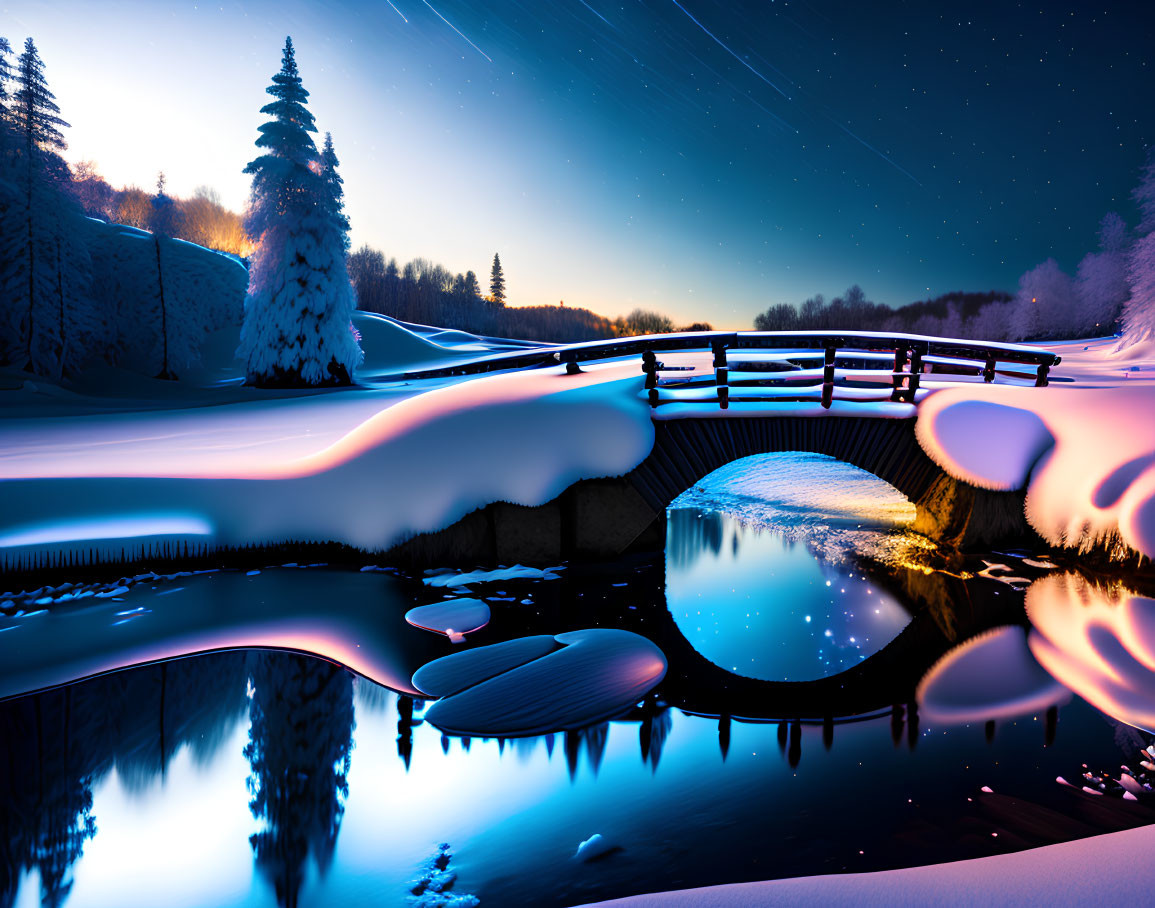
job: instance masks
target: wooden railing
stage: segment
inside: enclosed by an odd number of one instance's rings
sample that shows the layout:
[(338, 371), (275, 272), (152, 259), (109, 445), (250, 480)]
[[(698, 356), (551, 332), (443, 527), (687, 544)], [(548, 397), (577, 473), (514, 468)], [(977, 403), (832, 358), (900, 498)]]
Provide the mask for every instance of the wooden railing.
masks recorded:
[[(949, 340), (921, 336), (862, 333), (808, 333), (745, 332), (709, 335), (713, 373), (663, 378), (660, 373), (685, 370), (685, 366), (665, 366), (652, 347), (642, 350), (642, 366), (648, 398), (653, 407), (672, 402), (716, 402), (724, 410), (733, 402), (815, 401), (828, 410), (835, 399), (857, 402), (915, 402), (924, 374), (946, 378), (981, 377), (984, 382), (994, 382), (998, 378), (1042, 387), (1048, 385), (1050, 368), (1061, 360), (1056, 354), (1034, 347)], [(701, 349), (700, 340), (682, 350)], [(741, 360), (742, 355), (762, 355), (759, 359)], [(666, 342), (665, 351), (679, 350)]]
[[(580, 373), (582, 363), (640, 356), (649, 400), (653, 406), (678, 400), (715, 401), (724, 409), (733, 401), (815, 400), (828, 409), (834, 400), (863, 401), (884, 400), (914, 402), (925, 375), (980, 378), (987, 383), (999, 380), (1047, 386), (1050, 370), (1061, 358), (1047, 350), (1029, 346), (870, 332), (689, 332), (613, 339), (505, 352), (429, 369), (413, 370), (395, 376), (411, 380), (464, 375), (565, 364), (569, 374)], [(687, 353), (711, 351), (713, 373), (694, 373), (686, 365), (666, 365), (657, 357), (663, 353)], [(691, 372), (683, 376), (663, 377), (662, 373)]]

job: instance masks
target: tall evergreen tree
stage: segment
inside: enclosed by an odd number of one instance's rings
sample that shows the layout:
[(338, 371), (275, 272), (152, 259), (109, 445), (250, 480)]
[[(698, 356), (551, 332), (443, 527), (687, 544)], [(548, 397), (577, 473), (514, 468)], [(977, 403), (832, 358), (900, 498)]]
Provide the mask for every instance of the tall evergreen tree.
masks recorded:
[(490, 282), (491, 295), (495, 304), (499, 306), (504, 306), (506, 297), (505, 292), (505, 281), (499, 255), (495, 252), (491, 273), (491, 284)]
[(1144, 236), (1155, 231), (1155, 145), (1148, 148), (1147, 158), (1141, 172), (1140, 180), (1132, 194), (1140, 213), (1140, 222), (1136, 231), (1140, 236)]
[(341, 231), (344, 252), (348, 253), (350, 246), (349, 232), (350, 226), (348, 218), (344, 210), (344, 199), (343, 180), (337, 169), (340, 163), (335, 153), (331, 133), (326, 132), (321, 158), (322, 175), (325, 181), (331, 206), (331, 211)]
[(17, 74), (18, 89), (14, 92), (11, 114), (16, 130), (21, 136), (29, 160), (44, 155), (56, 157), (55, 153), (68, 149), (61, 129), (70, 125), (59, 116), (60, 110), (55, 101), (55, 96), (48, 88), (39, 54), (31, 37), (25, 41), (24, 51), (18, 59)]
[(264, 152), (244, 169), (253, 176), (251, 204), (245, 226), (251, 236), (259, 238), (251, 269), (239, 354), (245, 362), (249, 381), (262, 386), (303, 386), (351, 383), (353, 370), (363, 357), (350, 321), (356, 302), (347, 271), (341, 223), (334, 217), (332, 202), (311, 133), (316, 133), (313, 116), (306, 107), (308, 92), (303, 88), (291, 39), (286, 39), (281, 68), (266, 91), (275, 99), (260, 110), (273, 118), (261, 126), (257, 146)]
[(0, 193), (0, 293), (9, 302), (0, 357), (36, 373), (57, 376), (82, 364), (91, 351), (88, 340), (101, 333), (88, 298), (90, 263), (83, 236), (83, 217), (76, 206), (61, 189), (70, 172), (58, 152), (67, 147), (60, 129), (66, 126), (44, 77), (43, 64), (30, 37), (18, 61), (15, 90), (8, 113), (10, 148), (3, 158)]
[(155, 250), (157, 295), (160, 313), (161, 368), (156, 377), (169, 380), (177, 378), (170, 365), (169, 342), (169, 309), (165, 295), (165, 269), (162, 254), (162, 245), (178, 232), (179, 211), (172, 198), (165, 193), (166, 175), (161, 170), (158, 174), (156, 195), (152, 200), (153, 212), (151, 222)]
[(474, 271), (468, 270), (465, 275), (465, 294), (472, 300), (477, 298), (481, 295), (477, 277)]
[(11, 78), (11, 65), (10, 61), (11, 45), (7, 38), (0, 36), (0, 123), (7, 122), (9, 95), (6, 84)]

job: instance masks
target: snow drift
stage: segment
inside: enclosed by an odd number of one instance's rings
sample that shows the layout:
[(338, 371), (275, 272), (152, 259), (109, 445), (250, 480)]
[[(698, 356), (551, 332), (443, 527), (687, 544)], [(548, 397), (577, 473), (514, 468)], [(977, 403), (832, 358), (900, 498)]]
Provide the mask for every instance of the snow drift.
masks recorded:
[[(654, 431), (647, 404), (637, 397), (643, 380), (633, 363), (593, 367), (581, 375), (567, 376), (561, 367), (491, 376), (436, 389), (388, 406), (321, 451), (290, 461), (242, 459), (227, 477), (218, 464), (211, 475), (166, 470), (166, 463), (140, 464), (141, 475), (85, 475), (54, 479), (11, 479), (0, 484), (0, 532), (21, 554), (59, 547), (119, 553), (124, 539), (95, 539), (85, 527), (130, 514), (144, 527), (134, 538), (147, 537), (150, 518), (170, 537), (173, 519), (203, 521), (210, 530), (189, 541), (232, 546), (293, 541), (339, 541), (368, 551), (386, 549), (412, 535), (447, 527), (471, 511), (497, 500), (535, 506), (553, 499), (576, 480), (621, 475), (639, 464), (652, 448)], [(38, 533), (42, 541), (29, 545), (17, 544), (25, 533)]]

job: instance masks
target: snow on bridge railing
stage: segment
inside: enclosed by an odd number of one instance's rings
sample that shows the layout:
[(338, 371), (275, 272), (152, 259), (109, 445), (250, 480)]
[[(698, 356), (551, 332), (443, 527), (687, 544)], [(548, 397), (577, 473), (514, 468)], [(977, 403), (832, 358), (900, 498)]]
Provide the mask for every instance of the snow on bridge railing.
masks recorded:
[[(650, 406), (671, 402), (716, 402), (725, 410), (731, 402), (814, 401), (828, 409), (836, 398), (848, 402), (888, 401), (915, 403), (924, 374), (933, 373), (958, 377), (982, 377), (984, 382), (993, 382), (998, 377), (1030, 381), (1040, 387), (1048, 385), (1050, 368), (1060, 362), (1060, 357), (1046, 350), (1028, 346), (866, 332), (742, 332), (730, 334), (713, 333), (709, 336), (713, 373), (661, 379), (661, 371), (682, 371), (684, 367), (667, 367), (657, 359), (654, 347), (641, 352)], [(667, 352), (685, 348), (678, 346), (662, 346)], [(1033, 366), (1031, 372), (1006, 367)]]
[[(704, 402), (715, 399), (724, 409), (733, 400), (816, 400), (828, 409), (836, 394), (840, 400), (885, 400), (915, 402), (923, 373), (978, 377), (989, 383), (999, 377), (1033, 381), (1036, 386), (1047, 386), (1049, 370), (1060, 362), (1060, 356), (1038, 347), (878, 332), (749, 332), (689, 332), (611, 339), (499, 353), (466, 362), (404, 373), (404, 379), (434, 378), (566, 364), (568, 373), (579, 372), (581, 363), (640, 356), (650, 402), (654, 406), (673, 400)], [(712, 352), (713, 374), (661, 379), (662, 371), (685, 371), (685, 367), (665, 367), (657, 358), (657, 353)], [(879, 395), (879, 378), (884, 378), (885, 394)], [(1029, 373), (1013, 366), (1030, 366)], [(756, 358), (743, 361), (742, 353)]]

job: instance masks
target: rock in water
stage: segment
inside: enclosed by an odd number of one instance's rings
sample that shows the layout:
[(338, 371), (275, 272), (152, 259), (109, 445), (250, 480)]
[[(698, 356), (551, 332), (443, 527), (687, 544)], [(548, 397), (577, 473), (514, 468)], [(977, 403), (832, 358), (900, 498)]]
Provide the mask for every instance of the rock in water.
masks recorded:
[(464, 642), (464, 635), (479, 630), (488, 624), (491, 614), (488, 605), (483, 601), (473, 598), (456, 598), (437, 603), (413, 608), (406, 613), (405, 618), (408, 623), (417, 627), (447, 636), (454, 643)]
[(614, 717), (627, 710), (663, 679), (668, 664), (660, 649), (645, 637), (619, 629), (589, 629), (556, 635), (530, 637), (445, 657), (420, 668), (412, 681), (419, 690), (444, 697), (426, 711), (425, 720), (445, 733), (473, 736), (516, 737), (583, 728)]
[(580, 843), (573, 859), (588, 862), (620, 849), (613, 845), (600, 834), (594, 834), (588, 839)]

